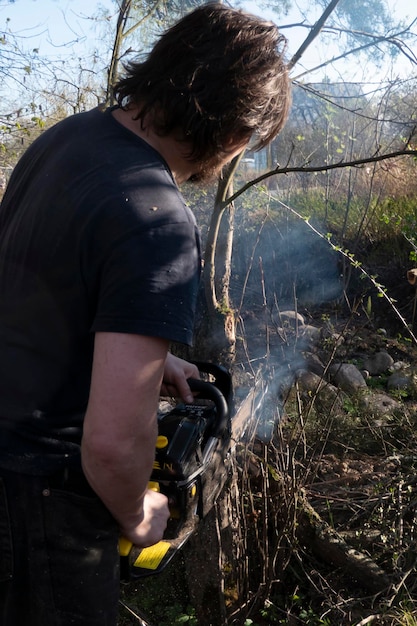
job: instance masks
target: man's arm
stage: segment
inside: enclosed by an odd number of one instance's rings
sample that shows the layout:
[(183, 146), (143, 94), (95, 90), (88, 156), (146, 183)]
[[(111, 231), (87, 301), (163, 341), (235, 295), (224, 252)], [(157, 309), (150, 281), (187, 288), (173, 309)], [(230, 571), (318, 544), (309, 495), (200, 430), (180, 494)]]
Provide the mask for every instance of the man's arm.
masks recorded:
[(119, 333), (97, 333), (95, 337), (94, 359), (89, 402), (85, 418), (81, 451), (84, 472), (90, 484), (119, 523), (124, 536), (137, 545), (144, 546), (153, 544), (161, 538), (169, 515), (167, 500), (162, 494), (148, 491), (147, 486), (154, 460), (157, 431), (156, 413), (169, 342), (163, 339)]

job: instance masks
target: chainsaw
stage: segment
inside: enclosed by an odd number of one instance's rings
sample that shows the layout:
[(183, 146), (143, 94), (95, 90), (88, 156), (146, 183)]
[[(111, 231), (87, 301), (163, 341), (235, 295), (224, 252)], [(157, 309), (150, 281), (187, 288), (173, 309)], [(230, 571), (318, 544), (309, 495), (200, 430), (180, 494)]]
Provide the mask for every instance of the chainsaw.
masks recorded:
[(160, 411), (158, 417), (158, 432), (153, 469), (148, 487), (167, 495), (170, 511), (170, 517), (163, 539), (155, 545), (140, 549), (124, 538), (119, 541), (121, 580), (133, 580), (161, 572), (195, 531), (199, 523), (213, 507), (227, 479), (231, 435), (230, 420), (232, 397), (231, 377), (223, 367), (209, 363), (196, 363), (202, 376), (208, 379), (188, 379), (190, 388), (196, 394), (193, 404), (180, 403), (168, 410)]

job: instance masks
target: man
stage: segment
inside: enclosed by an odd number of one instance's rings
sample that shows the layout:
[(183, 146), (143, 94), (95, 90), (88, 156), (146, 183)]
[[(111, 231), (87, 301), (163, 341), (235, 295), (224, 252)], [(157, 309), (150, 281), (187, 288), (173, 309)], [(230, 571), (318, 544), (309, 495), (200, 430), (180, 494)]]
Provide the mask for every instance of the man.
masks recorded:
[(289, 81), (283, 58), (284, 40), (273, 24), (217, 4), (207, 4), (186, 16), (160, 38), (144, 63), (131, 63), (115, 89), (118, 106), (103, 112), (97, 109), (68, 118), (42, 134), (31, 146), (15, 168), (0, 208), (0, 569), (0, 621), (3, 626), (114, 625), (117, 620), (118, 580), (118, 538), (120, 533), (139, 546), (151, 545), (162, 537), (169, 512), (165, 496), (146, 489), (154, 458), (157, 404), (161, 390), (191, 401), (187, 378), (199, 375), (194, 366), (169, 354), (169, 342), (191, 343), (200, 261), (196, 224), (177, 187), (185, 181), (210, 179), (254, 138), (257, 149), (267, 144), (283, 126), (289, 106)]

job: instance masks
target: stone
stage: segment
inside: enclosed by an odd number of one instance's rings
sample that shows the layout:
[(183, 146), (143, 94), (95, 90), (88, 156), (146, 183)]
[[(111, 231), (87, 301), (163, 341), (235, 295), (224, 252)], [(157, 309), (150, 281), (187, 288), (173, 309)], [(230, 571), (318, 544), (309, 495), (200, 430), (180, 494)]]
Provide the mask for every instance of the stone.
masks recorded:
[(307, 341), (309, 345), (316, 344), (320, 341), (321, 337), (321, 333), (320, 329), (314, 326), (310, 325), (305, 325), (300, 328), (300, 336)]
[(390, 376), (387, 381), (387, 390), (405, 390), (408, 388), (410, 380), (410, 375), (406, 372), (402, 370), (394, 371)]
[(373, 393), (364, 395), (361, 400), (366, 410), (370, 412), (376, 416), (386, 416), (392, 414), (396, 410), (398, 410), (401, 406), (400, 402), (397, 401), (388, 395), (383, 393)]
[(305, 363), (310, 371), (319, 376), (323, 376), (325, 372), (325, 366), (317, 354), (312, 353), (308, 351), (305, 355)]
[(394, 371), (389, 377), (387, 381), (387, 388), (389, 391), (402, 390), (404, 391), (414, 398), (417, 397), (417, 368), (413, 367), (409, 367), (401, 370)]
[(362, 389), (367, 387), (366, 381), (360, 371), (354, 364), (346, 363), (334, 363), (329, 368), (329, 374), (332, 381), (333, 382), (344, 391), (348, 393), (354, 393)]
[(313, 372), (304, 370), (305, 371), (299, 371), (297, 377), (299, 388), (311, 397), (314, 395), (316, 404), (323, 410), (330, 411), (336, 409), (341, 410), (343, 406), (343, 396), (336, 387)]
[(393, 372), (406, 369), (410, 366), (409, 365), (407, 362), (401, 361), (395, 361), (391, 367), (390, 366), (390, 371)]
[(372, 375), (378, 375), (388, 371), (390, 367), (394, 364), (394, 359), (385, 351), (380, 351), (369, 357), (365, 358), (363, 364), (363, 368), (368, 371)]
[(287, 325), (293, 328), (296, 328), (300, 326), (304, 326), (305, 320), (303, 316), (299, 313), (295, 311), (291, 310), (286, 310), (288, 311), (283, 311), (278, 314), (278, 318), (283, 326)]

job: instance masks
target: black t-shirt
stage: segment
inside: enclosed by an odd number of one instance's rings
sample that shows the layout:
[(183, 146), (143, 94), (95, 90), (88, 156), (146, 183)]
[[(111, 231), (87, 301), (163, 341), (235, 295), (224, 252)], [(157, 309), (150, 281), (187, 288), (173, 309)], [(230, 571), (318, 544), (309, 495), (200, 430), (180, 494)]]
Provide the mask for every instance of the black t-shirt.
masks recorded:
[(166, 163), (154, 149), (116, 121), (110, 113), (96, 109), (66, 119), (44, 133), (31, 145), (14, 170), (0, 208), (0, 466), (31, 473), (46, 473), (78, 456), (82, 422), (89, 392), (94, 336), (95, 331), (120, 332), (162, 337), (175, 342), (191, 343), (200, 265), (199, 238), (194, 218), (179, 192)]

